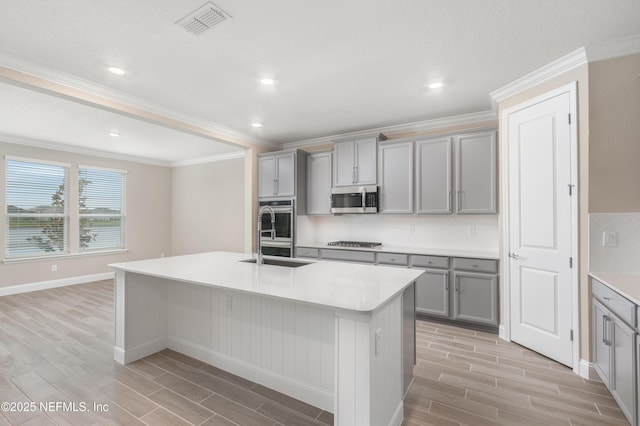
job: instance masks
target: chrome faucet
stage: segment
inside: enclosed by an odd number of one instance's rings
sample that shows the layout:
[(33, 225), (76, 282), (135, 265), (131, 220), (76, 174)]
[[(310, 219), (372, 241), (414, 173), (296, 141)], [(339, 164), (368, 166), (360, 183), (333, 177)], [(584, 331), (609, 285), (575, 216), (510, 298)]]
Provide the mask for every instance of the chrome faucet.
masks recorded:
[[(270, 233), (272, 241), (275, 239), (275, 213), (271, 206), (266, 205), (261, 207), (258, 213), (257, 222), (257, 249), (256, 264), (259, 265), (263, 264), (263, 257), (261, 244), (261, 240), (262, 234), (266, 232)], [(262, 231), (262, 216), (265, 211), (269, 211), (270, 215), (271, 223), (271, 230)]]

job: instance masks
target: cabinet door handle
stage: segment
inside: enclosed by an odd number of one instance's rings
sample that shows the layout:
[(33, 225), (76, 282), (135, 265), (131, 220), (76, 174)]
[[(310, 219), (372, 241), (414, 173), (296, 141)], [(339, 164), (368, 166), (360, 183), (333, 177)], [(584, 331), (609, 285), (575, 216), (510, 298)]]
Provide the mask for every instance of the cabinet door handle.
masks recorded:
[(603, 316), (603, 343), (607, 345), (607, 346), (611, 346), (611, 340), (609, 335), (610, 333), (610, 329), (609, 325), (610, 323), (610, 319), (607, 315)]
[(356, 182), (356, 168), (354, 165), (352, 168), (352, 183), (355, 184)]
[(443, 277), (445, 288), (445, 289), (448, 293), (449, 289), (449, 274), (447, 271), (444, 275), (443, 273)]
[(458, 190), (457, 193), (457, 211), (460, 211), (461, 209), (461, 191)]
[(278, 181), (279, 180), (275, 179), (273, 181), (273, 195), (277, 195), (278, 194), (277, 185)]
[(450, 190), (448, 196), (447, 205), (447, 209), (450, 213), (452, 210), (452, 205), (453, 191)]

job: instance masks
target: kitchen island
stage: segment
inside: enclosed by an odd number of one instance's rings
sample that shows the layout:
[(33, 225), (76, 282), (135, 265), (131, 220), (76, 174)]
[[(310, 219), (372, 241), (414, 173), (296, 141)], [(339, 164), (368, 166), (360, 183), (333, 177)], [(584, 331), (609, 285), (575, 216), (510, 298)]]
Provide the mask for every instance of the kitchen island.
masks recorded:
[(172, 349), (334, 413), (334, 425), (400, 425), (403, 417), (403, 396), (410, 383), (415, 351), (414, 316), (414, 282), (423, 272), (419, 270), (319, 261), (296, 267), (274, 266), (243, 262), (250, 255), (237, 253), (216, 252), (114, 264), (116, 319), (114, 359), (120, 363), (128, 363), (166, 348)]

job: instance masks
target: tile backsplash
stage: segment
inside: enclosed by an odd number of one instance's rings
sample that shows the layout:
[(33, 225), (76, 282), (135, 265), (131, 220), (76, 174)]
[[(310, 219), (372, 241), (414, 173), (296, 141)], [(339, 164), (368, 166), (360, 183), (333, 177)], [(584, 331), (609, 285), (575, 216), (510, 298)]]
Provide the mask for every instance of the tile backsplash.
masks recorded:
[(336, 240), (377, 241), (389, 246), (497, 251), (499, 234), (497, 215), (413, 215), (354, 214), (350, 215), (324, 216), (298, 216), (297, 227), (297, 243), (323, 243)]
[[(589, 270), (593, 272), (602, 272), (629, 275), (640, 275), (640, 211), (630, 213), (593, 213), (589, 215)], [(605, 232), (616, 240), (614, 245), (605, 245), (604, 236)], [(609, 240), (607, 244), (613, 244)]]

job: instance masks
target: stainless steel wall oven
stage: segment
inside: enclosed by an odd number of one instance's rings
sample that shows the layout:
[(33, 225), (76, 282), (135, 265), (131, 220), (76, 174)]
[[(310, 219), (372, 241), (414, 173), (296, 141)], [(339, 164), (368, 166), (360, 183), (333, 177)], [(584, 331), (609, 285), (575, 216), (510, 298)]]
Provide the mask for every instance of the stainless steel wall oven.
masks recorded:
[(274, 234), (272, 239), (270, 231), (272, 227), (270, 214), (263, 214), (261, 220), (262, 234), (260, 237), (263, 255), (289, 257), (293, 257), (293, 253), (295, 225), (295, 199), (280, 199), (278, 200), (267, 200), (259, 201), (259, 209), (266, 205), (273, 209), (275, 221), (273, 222)]

